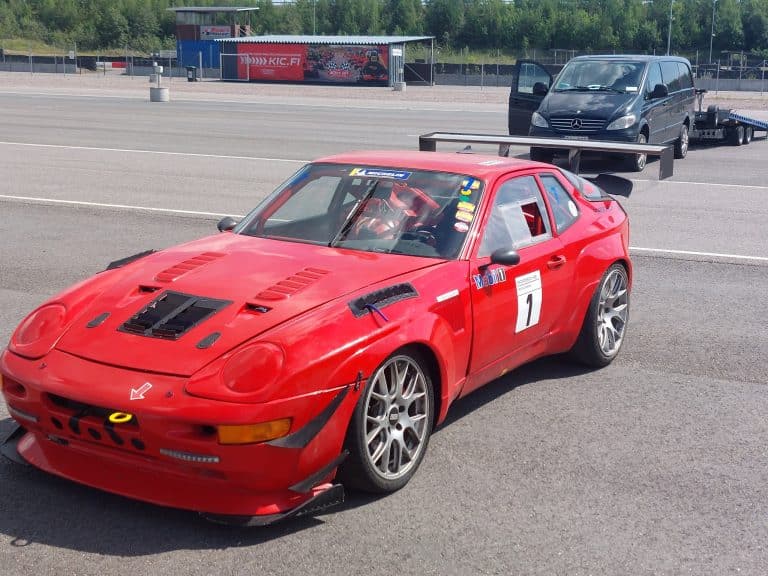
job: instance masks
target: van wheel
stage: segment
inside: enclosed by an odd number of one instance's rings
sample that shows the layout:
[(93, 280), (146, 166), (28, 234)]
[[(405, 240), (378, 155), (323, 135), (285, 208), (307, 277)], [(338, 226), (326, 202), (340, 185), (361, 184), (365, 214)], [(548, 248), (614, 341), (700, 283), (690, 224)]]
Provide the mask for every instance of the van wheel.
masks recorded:
[(745, 126), (744, 129), (744, 133), (743, 137), (742, 144), (746, 145), (750, 143), (752, 139), (753, 135), (753, 127), (751, 126)]
[[(647, 159), (647, 154), (631, 154), (626, 157), (625, 164), (627, 170), (633, 172), (642, 172), (645, 167)], [(647, 138), (645, 134), (641, 132), (638, 136), (637, 141), (638, 144), (647, 144)]]
[(531, 147), (529, 156), (532, 161), (542, 162), (547, 163), (552, 163), (554, 158), (554, 151), (550, 149)]
[(679, 138), (675, 141), (674, 148), (674, 159), (682, 159), (686, 157), (688, 151), (689, 143), (689, 129), (687, 124), (683, 124), (680, 134)]
[(739, 125), (728, 128), (727, 135), (728, 143), (733, 146), (741, 146), (744, 139), (744, 127)]

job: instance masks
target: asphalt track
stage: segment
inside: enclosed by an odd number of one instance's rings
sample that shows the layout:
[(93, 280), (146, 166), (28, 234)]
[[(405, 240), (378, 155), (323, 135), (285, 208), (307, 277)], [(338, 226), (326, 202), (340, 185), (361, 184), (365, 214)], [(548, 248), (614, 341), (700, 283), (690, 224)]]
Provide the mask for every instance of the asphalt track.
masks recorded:
[[(659, 183), (656, 162), (615, 190), (630, 214), (636, 274), (629, 335), (619, 359), (603, 371), (586, 371), (556, 357), (525, 366), (455, 404), (447, 422), (435, 432), (421, 470), (405, 489), (384, 499), (350, 495), (347, 504), (322, 515), (261, 530), (242, 530), (208, 524), (193, 514), (146, 505), (77, 485), (0, 460), (0, 574), (11, 575), (280, 574), (765, 574), (768, 563), (768, 394), (768, 332), (764, 302), (768, 294), (768, 141), (759, 140), (746, 147), (698, 147), (676, 165), (674, 178)], [(393, 106), (335, 100), (234, 101), (174, 100), (167, 104), (151, 104), (144, 98), (3, 91), (0, 86), (0, 343), (29, 310), (62, 288), (103, 268), (108, 261), (149, 248), (159, 248), (213, 232), (221, 214), (242, 215), (305, 160), (344, 150), (366, 148), (415, 148), (417, 134), (439, 130), (499, 133), (504, 127), (504, 111), (456, 103)], [(613, 170), (611, 161), (585, 161), (585, 172)], [(0, 437), (12, 429), (4, 405), (0, 409)]]

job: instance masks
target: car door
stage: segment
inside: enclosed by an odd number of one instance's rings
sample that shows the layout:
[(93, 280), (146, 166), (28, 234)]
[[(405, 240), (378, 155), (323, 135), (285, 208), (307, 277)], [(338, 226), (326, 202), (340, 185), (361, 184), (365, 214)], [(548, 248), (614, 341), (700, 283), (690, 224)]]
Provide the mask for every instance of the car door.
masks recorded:
[[(565, 300), (562, 296), (570, 291), (573, 263), (565, 260), (562, 242), (553, 233), (552, 222), (534, 171), (504, 177), (498, 182), (485, 218), (483, 229), (470, 257), (471, 291), (474, 321), (470, 375), (463, 393), (471, 391), (520, 364), (545, 352), (548, 333), (563, 311)], [(519, 264), (509, 266), (493, 263), (490, 256), (495, 249), (513, 249), (519, 253)]]
[(518, 60), (511, 87), (509, 100), (508, 125), (510, 135), (528, 135), (532, 115), (538, 108), (546, 94), (544, 87), (548, 90), (552, 83), (552, 76), (541, 64), (528, 60)]
[(647, 142), (657, 144), (663, 142), (666, 138), (668, 121), (669, 121), (670, 110), (670, 97), (653, 99), (651, 96), (656, 85), (664, 83), (662, 77), (661, 68), (658, 62), (650, 63), (644, 90), (644, 100), (643, 105), (644, 113), (649, 129), (649, 138)]
[(683, 120), (682, 116), (683, 112), (683, 103), (680, 78), (680, 71), (675, 61), (662, 61), (661, 65), (663, 82), (668, 86), (669, 96), (668, 114), (667, 118), (665, 134), (665, 142), (670, 142), (678, 138)]

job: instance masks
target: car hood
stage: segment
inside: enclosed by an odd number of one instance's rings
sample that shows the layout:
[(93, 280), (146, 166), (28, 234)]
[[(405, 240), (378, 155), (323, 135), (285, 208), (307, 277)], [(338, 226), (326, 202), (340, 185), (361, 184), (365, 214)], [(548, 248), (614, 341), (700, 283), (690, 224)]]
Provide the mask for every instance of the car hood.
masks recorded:
[(627, 93), (623, 94), (608, 92), (601, 92), (591, 91), (589, 92), (551, 92), (545, 100), (542, 112), (551, 117), (574, 116), (578, 115), (590, 118), (611, 119), (621, 110), (625, 109), (638, 95), (637, 93)]
[[(381, 254), (251, 237), (226, 232), (143, 257), (117, 270), (106, 272), (115, 276), (107, 288), (94, 296), (85, 311), (79, 315), (55, 346), (59, 350), (101, 363), (153, 372), (189, 376), (209, 362), (242, 343), (302, 313), (371, 285), (411, 271), (439, 264), (442, 260), (389, 254)], [(149, 333), (136, 330), (142, 319), (141, 313), (169, 290), (178, 301), (199, 296), (206, 307), (214, 301), (218, 309), (198, 322), (178, 322), (179, 315), (173, 316), (163, 326), (185, 327), (179, 334), (164, 329)], [(81, 290), (90, 289), (87, 282)], [(149, 311), (159, 310), (155, 304)]]

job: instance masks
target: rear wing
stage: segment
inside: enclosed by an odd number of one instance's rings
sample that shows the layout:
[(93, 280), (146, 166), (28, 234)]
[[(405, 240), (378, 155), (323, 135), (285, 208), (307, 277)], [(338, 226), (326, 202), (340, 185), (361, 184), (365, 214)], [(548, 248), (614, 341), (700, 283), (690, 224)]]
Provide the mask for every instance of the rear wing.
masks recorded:
[(419, 136), (419, 151), (436, 151), (438, 142), (489, 144), (499, 144), (499, 156), (508, 156), (510, 145), (532, 146), (540, 148), (557, 149), (567, 149), (569, 154), (569, 165), (572, 172), (578, 174), (580, 163), (581, 152), (586, 151), (645, 154), (660, 157), (659, 180), (673, 176), (673, 146), (669, 146), (629, 143), (589, 140), (572, 140), (568, 139), (496, 135), (435, 132)]

